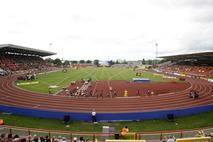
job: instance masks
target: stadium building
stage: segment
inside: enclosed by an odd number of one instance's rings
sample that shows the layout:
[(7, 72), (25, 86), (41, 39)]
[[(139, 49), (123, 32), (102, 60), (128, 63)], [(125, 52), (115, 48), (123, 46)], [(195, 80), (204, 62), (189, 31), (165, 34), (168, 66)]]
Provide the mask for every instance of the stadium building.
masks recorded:
[(57, 54), (52, 52), (42, 50), (25, 47), (11, 44), (3, 44), (1, 45), (0, 46), (0, 68), (2, 68), (6, 70), (14, 71), (21, 70), (34, 69), (32, 68), (40, 69), (47, 64), (44, 62), (43, 57), (54, 55)]

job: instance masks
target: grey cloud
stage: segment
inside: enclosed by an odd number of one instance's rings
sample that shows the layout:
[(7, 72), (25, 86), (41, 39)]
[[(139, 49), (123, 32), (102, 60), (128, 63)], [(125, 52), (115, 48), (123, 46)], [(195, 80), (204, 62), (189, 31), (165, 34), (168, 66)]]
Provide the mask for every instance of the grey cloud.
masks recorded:
[(212, 23), (213, 21), (213, 8), (211, 9), (206, 9), (194, 16), (192, 20), (198, 23)]
[(152, 5), (156, 5), (162, 7), (164, 9), (169, 10), (173, 10), (182, 9), (180, 10), (187, 9), (196, 9), (198, 10), (203, 8), (208, 9), (209, 9), (213, 8), (213, 0), (150, 0), (150, 1)]
[(203, 40), (201, 41), (196, 41), (193, 43), (191, 42), (190, 46), (187, 48), (186, 49), (187, 52), (193, 52), (208, 51), (213, 51), (213, 41), (211, 40)]
[(70, 39), (79, 40), (84, 39), (82, 37), (75, 35), (69, 35), (64, 38), (66, 39)]
[(180, 6), (184, 6), (197, 8), (201, 8), (205, 7), (206, 8), (213, 7), (213, 1), (211, 0), (176, 0), (174, 4), (176, 4)]
[(76, 21), (79, 22), (88, 23), (94, 20), (93, 18), (89, 17), (85, 17), (78, 14), (73, 14), (71, 18)]
[(185, 52), (194, 52), (209, 51), (213, 51), (213, 30), (208, 30), (210, 31), (206, 31), (202, 33), (201, 31), (199, 36), (199, 32), (198, 34), (193, 34), (189, 35), (180, 41), (183, 45), (183, 47), (179, 50), (183, 50)]
[(131, 41), (132, 39), (132, 41), (144, 39), (146, 37), (143, 35), (139, 35), (141, 36), (137, 36), (129, 39)]
[(101, 45), (111, 45), (124, 46), (128, 46), (128, 42), (126, 40), (116, 39), (93, 39), (94, 43)]
[(19, 30), (9, 30), (8, 33), (11, 34), (17, 34), (18, 35), (23, 34), (25, 33)]

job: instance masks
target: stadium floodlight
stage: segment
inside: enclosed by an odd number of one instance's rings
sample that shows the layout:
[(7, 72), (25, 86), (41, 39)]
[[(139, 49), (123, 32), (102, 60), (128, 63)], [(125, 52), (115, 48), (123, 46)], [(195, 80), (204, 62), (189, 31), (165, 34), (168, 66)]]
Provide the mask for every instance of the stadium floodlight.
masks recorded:
[(156, 56), (155, 61), (156, 59), (155, 66), (159, 65), (158, 64), (158, 60), (157, 62), (158, 54), (158, 43), (156, 41), (155, 45), (156, 49)]

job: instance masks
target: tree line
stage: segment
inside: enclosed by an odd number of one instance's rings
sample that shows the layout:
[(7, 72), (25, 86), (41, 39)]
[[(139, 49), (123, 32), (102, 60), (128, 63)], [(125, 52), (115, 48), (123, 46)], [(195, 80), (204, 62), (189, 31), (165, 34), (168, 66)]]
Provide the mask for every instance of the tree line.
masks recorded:
[[(68, 65), (83, 64), (93, 64), (97, 66), (99, 65), (99, 61), (98, 59), (92, 60), (94, 61), (90, 60), (82, 60), (76, 61), (78, 60), (74, 60), (68, 61), (70, 60), (65, 60), (57, 58), (55, 59), (48, 58), (44, 60), (46, 61), (46, 62), (51, 64), (60, 65)], [(137, 61), (144, 65), (155, 65), (157, 62), (158, 64), (161, 63), (166, 62), (166, 60), (158, 60), (154, 59), (152, 60), (150, 59), (146, 60), (143, 58), (144, 59)], [(124, 60), (120, 61), (119, 60), (113, 61), (115, 60), (111, 60), (107, 61), (109, 66), (111, 66), (115, 64), (128, 64), (128, 61)]]
[(51, 64), (60, 65), (67, 65), (82, 64), (90, 64), (99, 65), (99, 60), (97, 60), (97, 59), (93, 61), (91, 60), (82, 60), (76, 61), (78, 60), (74, 60), (68, 61), (70, 60), (65, 60), (57, 58), (55, 59), (48, 58), (44, 60), (46, 61), (46, 62)]

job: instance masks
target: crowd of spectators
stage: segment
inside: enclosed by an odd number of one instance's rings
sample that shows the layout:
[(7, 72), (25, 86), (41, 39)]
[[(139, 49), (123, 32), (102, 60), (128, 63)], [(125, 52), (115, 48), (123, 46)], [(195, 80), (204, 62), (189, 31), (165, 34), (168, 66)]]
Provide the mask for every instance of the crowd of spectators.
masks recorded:
[(32, 80), (36, 78), (36, 74), (40, 73), (44, 73), (58, 69), (57, 67), (53, 66), (42, 59), (41, 57), (37, 56), (27, 56), (11, 54), (0, 54), (0, 76), (6, 76), (14, 74), (23, 74), (18, 77), (19, 80)]
[[(64, 142), (71, 141), (70, 137), (68, 140), (66, 137), (58, 136), (53, 136), (51, 137), (47, 135), (45, 136), (39, 136), (35, 134), (33, 136), (31, 135), (26, 136), (22, 136), (15, 134), (14, 136), (11, 134), (7, 134), (4, 133), (0, 134), (0, 142)], [(74, 142), (91, 142), (94, 140), (88, 139), (84, 139), (83, 136), (79, 136), (81, 137), (73, 137), (72, 140)]]
[(174, 72), (186, 74), (191, 75), (204, 76), (206, 77), (213, 76), (213, 67), (209, 66), (197, 66), (181, 65), (168, 65), (166, 66), (162, 66), (158, 68), (161, 70), (167, 72)]
[(54, 137), (50, 138), (49, 136), (40, 136), (34, 135), (32, 136), (30, 135), (26, 137), (24, 136), (20, 136), (16, 134), (17, 135), (12, 136), (12, 134), (8, 134), (7, 137), (5, 134), (1, 134), (1, 137), (0, 142), (28, 142), (26, 141), (31, 142), (66, 142), (66, 138), (64, 137), (58, 136), (60, 137)]
[(2, 133), (0, 137), (0, 142), (25, 142), (28, 140), (24, 137), (20, 137), (19, 135), (14, 135), (14, 136), (11, 134), (6, 135), (5, 133)]
[(41, 69), (47, 66), (46, 62), (40, 57), (38, 56), (27, 56), (11, 54), (4, 54), (0, 56), (0, 68), (2, 68), (6, 70), (7, 69), (8, 69), (12, 71), (22, 70), (35, 69), (33, 68)]
[[(15, 134), (14, 135), (10, 133), (9, 134), (3, 133), (1, 133), (0, 136), (0, 142), (72, 142), (89, 142), (98, 141), (97, 139), (93, 137), (93, 139), (85, 138), (82, 136), (81, 135), (77, 137), (78, 136), (68, 137), (63, 137), (57, 134), (57, 136), (52, 135), (46, 135), (39, 136), (35, 134), (33, 135), (26, 135), (28, 136)], [(191, 137), (209, 137), (213, 138), (213, 133), (206, 133), (202, 130), (198, 130), (194, 136)], [(174, 142), (176, 141), (176, 137), (173, 135), (164, 135), (161, 139), (161, 141), (159, 142)], [(121, 129), (119, 138), (114, 138), (117, 139), (126, 139), (126, 136), (129, 132), (129, 128), (126, 126)]]

